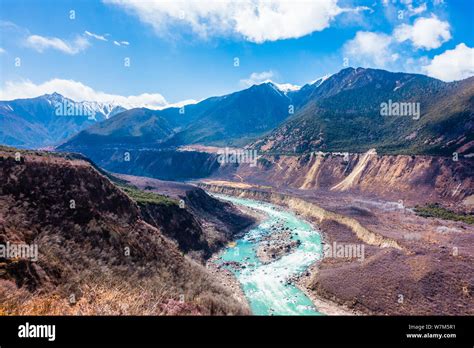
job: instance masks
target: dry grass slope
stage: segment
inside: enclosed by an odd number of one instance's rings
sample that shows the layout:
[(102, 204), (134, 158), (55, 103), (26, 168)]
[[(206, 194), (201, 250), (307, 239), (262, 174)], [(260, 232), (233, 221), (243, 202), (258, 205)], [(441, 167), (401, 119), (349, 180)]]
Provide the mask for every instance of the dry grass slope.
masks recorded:
[[(52, 314), (69, 315), (74, 314), (87, 315), (160, 314), (210, 315), (246, 314), (244, 307), (225, 289), (211, 277), (204, 267), (185, 256), (177, 247), (175, 242), (164, 236), (159, 228), (149, 225), (141, 219), (138, 207), (127, 195), (85, 161), (68, 159), (61, 156), (22, 153), (22, 161), (15, 161), (13, 151), (1, 150), (0, 155), (1, 160), (0, 225), (0, 244), (13, 243), (37, 244), (39, 252), (38, 261), (26, 259), (0, 259), (0, 313), (4, 315), (28, 314), (37, 315)], [(71, 209), (71, 200), (74, 200), (75, 207)]]

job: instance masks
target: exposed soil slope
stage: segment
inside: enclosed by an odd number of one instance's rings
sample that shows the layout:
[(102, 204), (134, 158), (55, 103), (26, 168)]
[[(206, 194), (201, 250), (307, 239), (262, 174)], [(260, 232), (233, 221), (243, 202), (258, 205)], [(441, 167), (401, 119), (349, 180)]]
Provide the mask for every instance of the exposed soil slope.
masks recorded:
[(474, 205), (470, 203), (474, 194), (474, 158), (460, 158), (456, 161), (449, 157), (390, 155), (379, 155), (372, 151), (362, 154), (325, 153), (327, 154), (314, 153), (298, 156), (281, 156), (265, 155), (259, 158), (257, 166), (251, 166), (245, 163), (238, 166), (232, 165), (223, 166), (211, 177), (218, 180), (225, 179), (273, 187), (282, 190), (303, 190), (314, 193), (323, 191), (359, 193), (363, 196), (372, 195), (395, 201), (402, 201), (406, 205), (422, 204), (432, 202), (437, 202), (456, 209), (474, 212)]

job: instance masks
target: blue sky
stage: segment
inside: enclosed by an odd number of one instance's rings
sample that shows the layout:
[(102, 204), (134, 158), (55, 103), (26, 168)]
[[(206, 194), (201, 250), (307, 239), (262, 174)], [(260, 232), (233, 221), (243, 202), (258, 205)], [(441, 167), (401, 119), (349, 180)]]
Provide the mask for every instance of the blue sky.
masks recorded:
[[(0, 62), (1, 66), (0, 99), (30, 97), (55, 90), (74, 99), (121, 100), (134, 104), (158, 106), (190, 99), (199, 100), (210, 96), (226, 94), (269, 79), (279, 83), (302, 85), (319, 77), (337, 72), (347, 65), (382, 68), (389, 70), (424, 73), (447, 81), (465, 78), (474, 75), (473, 49), (474, 45), (474, 2), (470, 0), (395, 0), (350, 1), (346, 0), (280, 1), (247, 0), (235, 1), (211, 1), (91, 0), (87, 1), (51, 0), (0, 0)], [(235, 58), (239, 58), (239, 66), (234, 66)], [(124, 64), (129, 57), (130, 67)]]

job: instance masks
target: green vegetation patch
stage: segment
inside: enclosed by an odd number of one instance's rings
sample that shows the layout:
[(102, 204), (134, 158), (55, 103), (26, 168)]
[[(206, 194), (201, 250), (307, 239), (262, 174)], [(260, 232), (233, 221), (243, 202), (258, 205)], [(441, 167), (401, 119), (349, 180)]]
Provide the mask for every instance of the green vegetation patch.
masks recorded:
[(421, 207), (422, 206), (417, 206), (413, 209), (419, 216), (426, 217), (432, 217), (455, 221), (461, 221), (470, 224), (474, 224), (474, 215), (470, 214), (463, 214), (452, 211), (442, 207), (439, 204), (435, 203), (433, 204), (429, 204), (425, 206)]
[(177, 201), (166, 196), (151, 192), (141, 190), (136, 187), (129, 185), (119, 185), (120, 189), (121, 189), (133, 200), (140, 204), (153, 204), (170, 206), (174, 205), (178, 205)]

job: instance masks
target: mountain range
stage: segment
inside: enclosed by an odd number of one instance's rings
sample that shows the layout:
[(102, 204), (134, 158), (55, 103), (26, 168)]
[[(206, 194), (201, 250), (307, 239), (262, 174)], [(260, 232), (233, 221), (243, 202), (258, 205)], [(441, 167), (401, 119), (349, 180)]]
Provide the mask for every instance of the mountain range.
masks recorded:
[(269, 134), (253, 143), (251, 147), (263, 152), (284, 153), (303, 153), (317, 150), (332, 151), (364, 152), (375, 147), (379, 153), (388, 153), (450, 155), (454, 152), (465, 153), (472, 152), (474, 148), (474, 77), (456, 82), (447, 83), (423, 75), (402, 73), (394, 73), (376, 69), (348, 68), (331, 77), (311, 93), (303, 107)]
[[(474, 147), (474, 77), (460, 81), (448, 83), (419, 74), (395, 73), (377, 69), (347, 68), (331, 76), (319, 79), (300, 88), (288, 89), (269, 81), (228, 95), (209, 98), (195, 104), (158, 110), (139, 108), (127, 110), (120, 106), (85, 102), (77, 103), (57, 94), (0, 103), (0, 117), (4, 119), (0, 132), (0, 141), (5, 144), (22, 147), (34, 147), (57, 145), (60, 150), (92, 153), (107, 148), (129, 148), (173, 149), (183, 145), (197, 144), (220, 146), (246, 146), (264, 153), (284, 154), (303, 153), (314, 151), (335, 151), (362, 152), (374, 147), (381, 153), (450, 155), (454, 152), (470, 154)], [(57, 103), (70, 103), (94, 113), (97, 117), (57, 117)], [(391, 108), (387, 114), (383, 112), (384, 105)]]
[[(167, 148), (190, 144), (248, 146), (261, 152), (286, 154), (316, 151), (333, 151), (364, 152), (374, 147), (381, 153), (450, 155), (454, 152), (470, 154), (474, 147), (474, 78), (448, 83), (419, 74), (395, 73), (376, 69), (346, 68), (326, 79), (321, 79), (298, 90), (282, 91), (274, 84), (267, 82), (226, 96), (209, 98), (199, 103), (187, 106), (183, 109), (171, 108), (159, 111), (133, 109), (84, 130), (64, 144), (60, 149), (77, 151), (86, 146), (89, 150), (96, 145), (118, 147), (140, 146), (158, 148)], [(382, 111), (384, 105), (399, 106), (399, 113), (385, 115)], [(403, 114), (405, 107), (410, 114)]]
[(0, 101), (0, 118), (2, 126), (0, 128), (0, 143), (21, 148), (38, 148), (56, 145), (97, 122), (105, 120), (125, 110), (123, 106), (112, 103), (105, 103), (90, 101), (76, 102), (57, 93), (53, 93), (29, 99), (18, 99), (10, 101)]
[(224, 145), (231, 145), (242, 146), (275, 128), (304, 103), (307, 97), (324, 79), (320, 79), (295, 91), (284, 89), (275, 84), (270, 82), (254, 85), (247, 89), (219, 97), (212, 97), (197, 103), (180, 108), (174, 107), (161, 110), (137, 109), (128, 110), (109, 120), (94, 125), (70, 139), (61, 149), (72, 149), (77, 150), (84, 147), (99, 146), (134, 146), (158, 148), (191, 144)]

